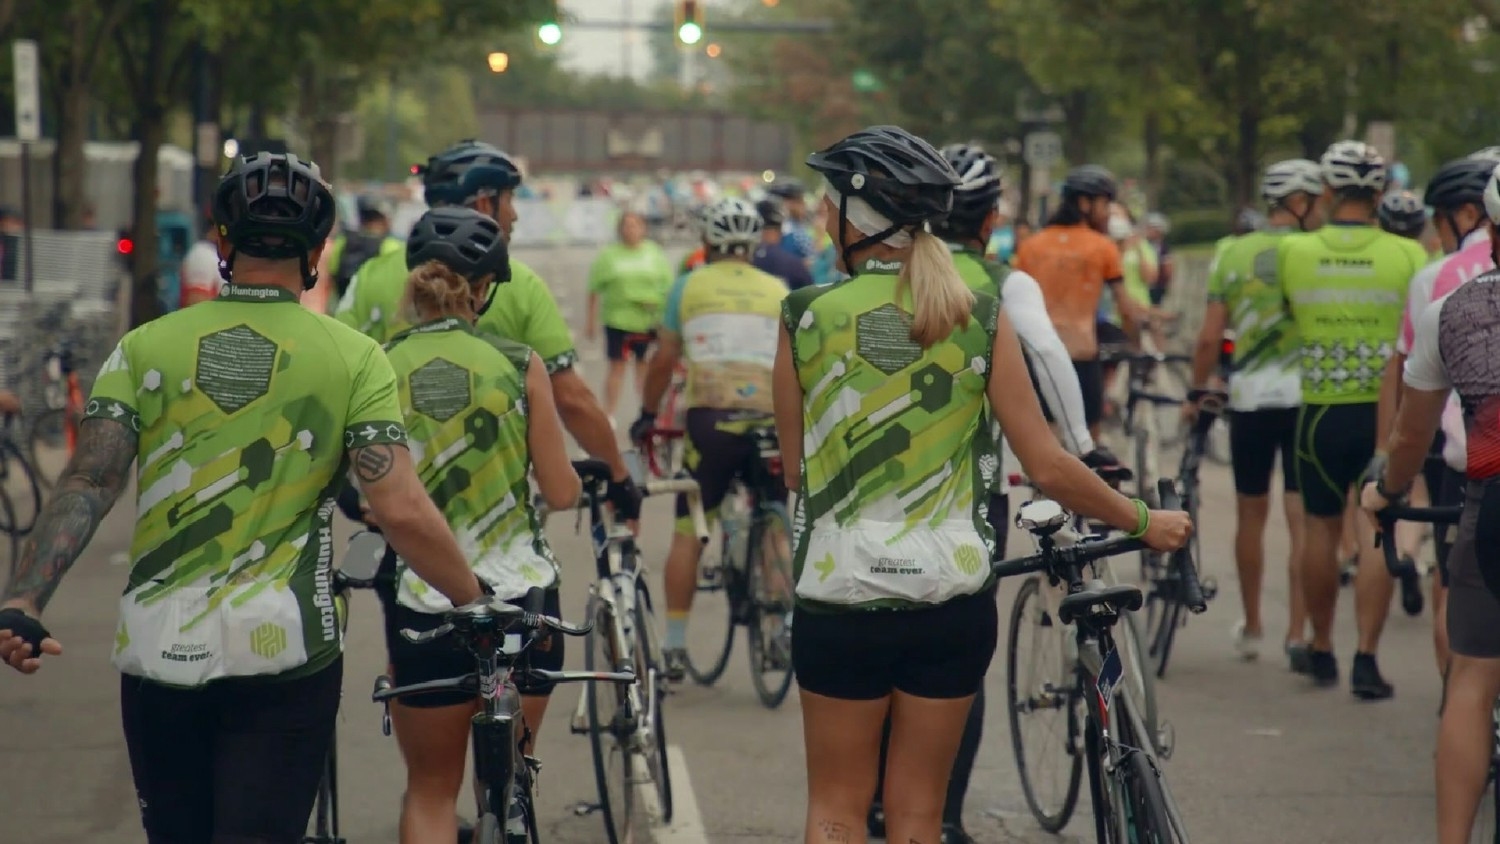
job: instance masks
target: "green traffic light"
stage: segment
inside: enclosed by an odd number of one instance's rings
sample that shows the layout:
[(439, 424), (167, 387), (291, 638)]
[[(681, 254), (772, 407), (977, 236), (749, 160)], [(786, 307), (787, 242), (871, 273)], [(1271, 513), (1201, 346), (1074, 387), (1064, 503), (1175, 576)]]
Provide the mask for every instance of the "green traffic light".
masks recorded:
[(563, 35), (561, 26), (555, 22), (549, 22), (543, 24), (538, 28), (537, 33), (538, 39), (544, 44), (550, 46), (557, 45), (562, 39)]
[(702, 27), (696, 23), (690, 21), (682, 24), (678, 30), (678, 36), (681, 42), (688, 45), (692, 45), (697, 43), (701, 40), (703, 33)]

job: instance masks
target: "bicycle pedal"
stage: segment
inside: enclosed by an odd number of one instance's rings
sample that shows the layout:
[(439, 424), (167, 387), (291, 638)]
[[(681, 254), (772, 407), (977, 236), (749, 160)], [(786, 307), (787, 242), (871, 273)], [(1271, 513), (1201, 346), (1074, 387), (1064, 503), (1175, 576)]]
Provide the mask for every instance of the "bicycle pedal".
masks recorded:
[(586, 801), (582, 801), (573, 805), (571, 810), (575, 817), (583, 817), (597, 812), (603, 807), (598, 803), (590, 803)]

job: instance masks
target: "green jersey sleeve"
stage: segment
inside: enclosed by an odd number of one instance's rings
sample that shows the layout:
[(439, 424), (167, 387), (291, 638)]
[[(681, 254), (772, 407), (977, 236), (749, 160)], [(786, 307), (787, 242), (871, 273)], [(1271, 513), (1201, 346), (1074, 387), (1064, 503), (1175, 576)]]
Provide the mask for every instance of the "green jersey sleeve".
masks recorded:
[(131, 347), (138, 334), (133, 330), (123, 338), (102, 366), (95, 380), (90, 398), (85, 408), (84, 418), (102, 418), (121, 422), (140, 432), (140, 416), (135, 401), (137, 390), (129, 360)]
[(530, 347), (541, 357), (550, 375), (573, 367), (577, 357), (571, 332), (554, 298), (540, 277), (522, 262), (511, 259), (512, 280), (498, 286), (492, 306), (479, 320), (478, 327), (482, 330)]
[(346, 448), (355, 448), (378, 444), (405, 444), (406, 434), (394, 370), (383, 351), (371, 340), (365, 353), (357, 359), (356, 370), (352, 373), (350, 397), (346, 417), (344, 438)]

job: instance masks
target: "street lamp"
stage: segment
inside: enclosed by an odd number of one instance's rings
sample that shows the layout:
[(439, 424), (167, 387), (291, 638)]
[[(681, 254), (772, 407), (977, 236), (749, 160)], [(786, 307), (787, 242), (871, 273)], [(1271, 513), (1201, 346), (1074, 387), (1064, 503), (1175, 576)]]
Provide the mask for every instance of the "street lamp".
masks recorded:
[(500, 51), (488, 53), (488, 65), (491, 72), (499, 74), (504, 72), (508, 69), (509, 59), (508, 53)]

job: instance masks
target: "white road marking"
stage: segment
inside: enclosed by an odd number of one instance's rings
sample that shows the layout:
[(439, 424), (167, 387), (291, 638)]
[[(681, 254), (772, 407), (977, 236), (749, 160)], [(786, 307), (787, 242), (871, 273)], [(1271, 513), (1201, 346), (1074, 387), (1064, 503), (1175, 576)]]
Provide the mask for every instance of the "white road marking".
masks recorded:
[[(667, 748), (667, 761), (672, 789), (673, 815), (672, 822), (664, 827), (653, 824), (652, 834), (656, 844), (706, 844), (708, 840), (694, 792), (683, 752), (679, 745), (669, 744)], [(648, 815), (654, 819), (660, 819), (661, 811), (654, 784), (646, 782), (638, 786), (640, 797)]]

